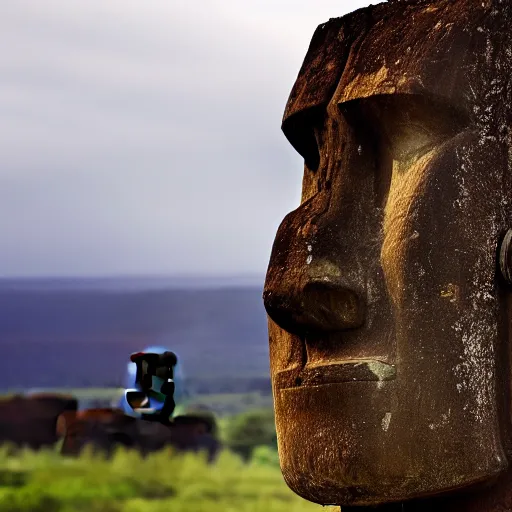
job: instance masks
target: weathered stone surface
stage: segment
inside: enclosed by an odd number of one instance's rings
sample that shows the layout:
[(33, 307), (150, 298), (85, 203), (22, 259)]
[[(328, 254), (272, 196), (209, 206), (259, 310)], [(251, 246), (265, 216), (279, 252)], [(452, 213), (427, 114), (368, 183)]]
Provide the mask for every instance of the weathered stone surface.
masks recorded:
[(498, 270), (499, 243), (512, 223), (512, 184), (510, 122), (512, 101), (512, 1), (440, 0), (383, 3), (322, 24), (316, 31), (285, 110), (282, 131), (305, 160), (302, 204), (284, 218), (275, 238), (263, 296), (269, 317), (270, 356), (281, 466), (287, 484), (298, 494), (316, 503), (349, 506), (385, 506), (384, 510), (424, 510), (429, 507), (469, 511), (512, 510), (509, 488), (512, 451), (511, 402), (510, 289)]

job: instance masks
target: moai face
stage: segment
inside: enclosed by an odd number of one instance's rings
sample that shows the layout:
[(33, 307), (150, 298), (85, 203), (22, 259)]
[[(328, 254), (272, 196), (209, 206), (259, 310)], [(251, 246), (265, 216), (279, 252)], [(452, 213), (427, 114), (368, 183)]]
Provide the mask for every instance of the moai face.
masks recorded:
[(511, 226), (510, 124), (512, 48), (509, 39), (512, 5), (495, 1), (443, 0), (430, 2), (391, 2), (364, 9), (322, 25), (316, 32), (284, 113), (283, 132), (305, 160), (302, 204), (283, 220), (274, 242), (263, 296), (269, 317), (270, 356), (281, 468), (289, 487), (304, 498), (321, 504), (372, 505), (440, 494), (487, 483), (508, 468), (511, 454), (509, 292), (497, 269), (497, 253), (505, 231)]

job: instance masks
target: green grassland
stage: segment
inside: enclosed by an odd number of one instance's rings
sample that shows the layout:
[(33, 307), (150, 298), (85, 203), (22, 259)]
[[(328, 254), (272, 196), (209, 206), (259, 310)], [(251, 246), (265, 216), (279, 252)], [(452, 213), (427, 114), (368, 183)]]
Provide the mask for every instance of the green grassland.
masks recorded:
[(240, 458), (227, 450), (223, 451), (215, 464), (209, 466), (202, 455), (191, 454), (179, 455), (171, 453), (170, 449), (142, 458), (137, 452), (119, 449), (110, 461), (86, 451), (77, 459), (64, 458), (51, 449), (35, 453), (24, 450), (14, 455), (5, 448), (0, 451), (0, 512), (69, 512), (73, 511), (102, 512), (208, 512), (303, 512), (327, 510), (334, 511), (332, 507), (326, 509), (302, 499), (293, 493), (286, 485), (277, 465), (264, 457), (255, 456), (247, 465)]

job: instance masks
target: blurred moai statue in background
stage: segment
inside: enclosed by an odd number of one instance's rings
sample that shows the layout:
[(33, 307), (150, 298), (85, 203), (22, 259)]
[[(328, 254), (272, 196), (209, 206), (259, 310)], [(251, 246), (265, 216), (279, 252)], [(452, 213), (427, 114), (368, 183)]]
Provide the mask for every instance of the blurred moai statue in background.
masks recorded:
[(283, 219), (274, 243), (263, 296), (269, 319), (270, 357), (281, 467), (286, 482), (298, 495), (321, 504), (340, 505), (343, 510), (377, 506), (377, 510), (493, 512), (512, 510), (512, 337), (512, 292), (508, 229), (512, 227), (512, 184), (510, 119), (512, 106), (512, 2), (497, 0), (390, 1), (327, 22), (317, 28), (285, 110), (283, 126), (284, 135), (305, 160), (301, 205)]

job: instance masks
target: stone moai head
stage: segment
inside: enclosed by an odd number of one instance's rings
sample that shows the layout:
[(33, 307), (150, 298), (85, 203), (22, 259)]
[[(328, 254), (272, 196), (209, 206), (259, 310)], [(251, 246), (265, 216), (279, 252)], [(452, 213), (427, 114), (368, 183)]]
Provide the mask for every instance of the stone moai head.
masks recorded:
[(512, 2), (496, 0), (450, 0), (401, 2), (392, 0), (325, 23), (317, 28), (285, 110), (283, 125), (284, 135), (305, 160), (302, 204), (284, 219), (275, 238), (263, 297), (269, 318), (270, 356), (281, 468), (286, 482), (298, 495), (320, 504), (373, 505), (472, 489), (507, 471), (512, 460), (511, 397), (511, 291), (501, 273), (498, 254), (505, 234), (512, 225), (511, 111), (512, 103)]

